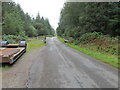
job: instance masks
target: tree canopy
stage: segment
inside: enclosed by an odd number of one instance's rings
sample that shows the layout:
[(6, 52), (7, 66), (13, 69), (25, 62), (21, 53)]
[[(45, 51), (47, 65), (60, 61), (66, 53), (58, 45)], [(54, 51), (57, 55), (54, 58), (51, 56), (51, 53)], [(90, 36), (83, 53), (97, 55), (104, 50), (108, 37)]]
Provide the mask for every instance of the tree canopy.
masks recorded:
[(57, 33), (60, 37), (61, 36), (71, 37), (75, 39), (80, 37), (82, 35), (86, 33), (99, 32), (105, 35), (113, 36), (117, 36), (120, 35), (120, 29), (119, 31), (120, 21), (120, 3), (118, 2), (72, 2), (68, 2), (64, 4), (64, 8), (62, 9), (60, 18), (59, 25), (57, 29)]
[(35, 18), (31, 17), (28, 13), (24, 13), (24, 12), (19, 4), (17, 4), (14, 2), (3, 2), (2, 5), (2, 30), (4, 35), (21, 35), (31, 37), (39, 36), (44, 35), (52, 35), (54, 34), (54, 30), (51, 26), (48, 19), (43, 18), (45, 17), (40, 17), (40, 16), (39, 12), (38, 14)]

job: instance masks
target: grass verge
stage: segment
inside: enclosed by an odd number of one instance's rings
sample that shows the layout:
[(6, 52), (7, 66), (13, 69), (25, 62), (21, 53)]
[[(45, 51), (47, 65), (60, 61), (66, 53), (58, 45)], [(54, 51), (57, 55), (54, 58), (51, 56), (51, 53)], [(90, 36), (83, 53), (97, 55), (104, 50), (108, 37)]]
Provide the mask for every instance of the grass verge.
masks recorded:
[[(68, 43), (65, 43), (66, 45), (75, 49), (81, 52), (83, 52), (83, 53), (93, 57), (94, 58), (103, 62), (111, 65), (115, 67), (120, 69), (120, 66), (118, 64), (118, 56), (114, 55), (112, 55), (105, 53), (100, 52), (91, 50), (87, 48), (83, 48), (77, 45), (72, 44)], [(64, 43), (64, 39), (60, 37), (58, 37), (59, 40)]]
[(29, 42), (28, 42), (27, 46), (27, 50), (28, 52), (35, 49), (39, 48), (45, 45), (42, 40), (34, 40)]

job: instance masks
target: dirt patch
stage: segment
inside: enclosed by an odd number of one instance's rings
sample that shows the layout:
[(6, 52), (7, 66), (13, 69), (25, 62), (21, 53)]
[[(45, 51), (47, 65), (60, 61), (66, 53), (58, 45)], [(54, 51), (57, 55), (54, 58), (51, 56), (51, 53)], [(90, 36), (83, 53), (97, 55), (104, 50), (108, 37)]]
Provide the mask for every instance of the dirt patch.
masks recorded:
[(16, 61), (13, 65), (7, 67), (9, 68), (5, 69), (3, 66), (2, 73), (2, 88), (26, 88), (26, 84), (29, 73), (29, 70), (33, 62), (36, 57), (36, 55), (40, 54), (38, 52), (43, 48), (38, 48), (40, 49), (37, 49), (33, 51), (25, 53), (20, 59)]

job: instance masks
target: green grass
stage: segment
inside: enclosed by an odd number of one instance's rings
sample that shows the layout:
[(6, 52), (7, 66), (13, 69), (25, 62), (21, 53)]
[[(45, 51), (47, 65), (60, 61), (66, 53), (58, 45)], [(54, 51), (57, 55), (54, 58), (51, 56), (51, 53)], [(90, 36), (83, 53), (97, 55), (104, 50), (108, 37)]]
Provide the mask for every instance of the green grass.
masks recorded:
[(59, 40), (64, 43), (64, 39), (60, 37), (58, 37)]
[(27, 47), (27, 51), (30, 51), (41, 47), (45, 45), (42, 40), (35, 40), (28, 42)]
[[(68, 43), (66, 43), (66, 45), (75, 49), (88, 55), (93, 57), (94, 58), (103, 62), (111, 65), (115, 67), (120, 69), (120, 67), (118, 65), (118, 56), (114, 55), (112, 55), (105, 53), (100, 52), (91, 50), (87, 48), (83, 48), (77, 45), (72, 44)], [(58, 37), (59, 40), (64, 43), (64, 39), (60, 37)]]

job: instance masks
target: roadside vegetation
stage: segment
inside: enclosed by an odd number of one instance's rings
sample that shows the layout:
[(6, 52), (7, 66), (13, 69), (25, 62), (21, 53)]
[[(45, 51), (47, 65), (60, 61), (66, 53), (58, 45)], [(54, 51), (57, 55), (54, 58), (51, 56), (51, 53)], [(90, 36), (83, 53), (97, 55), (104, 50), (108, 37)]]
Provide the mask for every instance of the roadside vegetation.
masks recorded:
[[(83, 53), (93, 57), (94, 58), (98, 60), (103, 61), (103, 62), (111, 65), (117, 68), (120, 68), (118, 65), (119, 61), (118, 63), (118, 55), (117, 55), (113, 54), (115, 55), (107, 53), (98, 51), (97, 49), (93, 48), (88, 48), (91, 46), (87, 47), (81, 45), (80, 47), (80, 45), (76, 45), (72, 43), (73, 44), (69, 43), (65, 43), (66, 45), (75, 49)], [(64, 43), (64, 38), (58, 37), (59, 40), (63, 43)]]
[(31, 17), (28, 13), (24, 13), (24, 12), (19, 4), (17, 4), (14, 2), (3, 2), (2, 5), (2, 38), (3, 40), (7, 40), (11, 43), (16, 43), (23, 39), (27, 40), (28, 38), (41, 36), (48, 35), (54, 35), (54, 30), (50, 24), (48, 19), (40, 16), (40, 13), (38, 13), (36, 17)]
[(27, 50), (28, 52), (36, 49), (41, 47), (45, 45), (43, 41), (43, 38), (45, 37), (37, 37), (33, 38), (29, 38), (28, 41), (27, 46)]
[(116, 67), (120, 64), (118, 61), (118, 56), (119, 54), (118, 49), (119, 51), (118, 47), (120, 47), (119, 40), (120, 32), (119, 27), (118, 27), (120, 22), (119, 20), (120, 6), (119, 8), (120, 3), (110, 3), (106, 2), (102, 3), (101, 2), (87, 3), (80, 2), (80, 3), (77, 2), (71, 3), (68, 2), (64, 4), (64, 7), (61, 12), (61, 15), (58, 28), (57, 29), (57, 34), (59, 38), (60, 41), (64, 42), (64, 38), (65, 39), (69, 40), (69, 42), (65, 44), (67, 45), (78, 50), (95, 58)]

